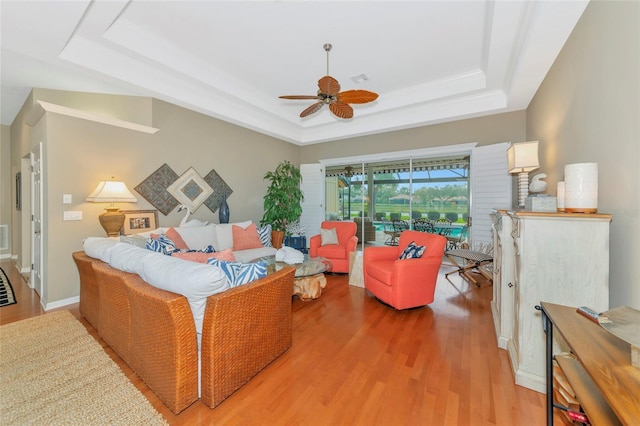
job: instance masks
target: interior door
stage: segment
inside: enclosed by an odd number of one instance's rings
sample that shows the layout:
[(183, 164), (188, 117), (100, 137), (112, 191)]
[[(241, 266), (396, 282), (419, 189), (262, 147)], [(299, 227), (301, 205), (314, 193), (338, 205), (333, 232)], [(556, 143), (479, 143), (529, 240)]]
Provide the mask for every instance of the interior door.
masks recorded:
[(302, 164), (300, 168), (302, 179), (301, 187), (304, 197), (302, 204), (302, 214), (300, 220), (300, 226), (304, 228), (308, 247), (311, 236), (319, 234), (321, 224), (325, 219), (325, 166), (319, 163), (314, 164)]
[(43, 222), (43, 202), (42, 179), (42, 155), (43, 147), (41, 142), (31, 153), (30, 157), (31, 161), (31, 264), (30, 285), (40, 296), (42, 302), (43, 298), (44, 280), (43, 275), (43, 240), (42, 236)]
[(511, 143), (507, 142), (477, 147), (473, 147), (470, 166), (471, 212), (471, 223), (469, 234), (472, 248), (478, 249), (483, 245), (493, 245), (492, 226), (492, 210), (498, 208), (511, 208), (512, 200), (512, 179), (507, 170), (507, 157), (506, 152)]

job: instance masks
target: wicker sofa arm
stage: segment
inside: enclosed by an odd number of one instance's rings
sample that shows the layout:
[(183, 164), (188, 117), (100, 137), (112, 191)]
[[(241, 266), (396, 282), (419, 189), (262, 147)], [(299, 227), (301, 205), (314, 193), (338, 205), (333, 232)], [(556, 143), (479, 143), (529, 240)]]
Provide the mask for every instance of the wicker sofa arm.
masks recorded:
[(195, 326), (190, 307), (186, 297), (156, 288), (148, 284), (136, 274), (127, 274), (127, 288), (131, 311), (131, 367), (136, 373), (168, 407), (174, 413), (179, 413), (198, 399), (198, 352)]
[(201, 350), (201, 400), (213, 409), (289, 348), (292, 343), (292, 322), (291, 301), (295, 268), (287, 267), (259, 280), (209, 297), (206, 306), (203, 327)]

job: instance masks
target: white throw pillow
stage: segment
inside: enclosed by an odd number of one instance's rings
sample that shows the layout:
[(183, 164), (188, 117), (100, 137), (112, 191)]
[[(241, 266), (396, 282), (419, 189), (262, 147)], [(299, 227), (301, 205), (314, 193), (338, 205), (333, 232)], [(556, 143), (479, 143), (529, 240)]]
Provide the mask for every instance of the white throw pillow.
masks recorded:
[(206, 301), (206, 297), (224, 291), (230, 288), (229, 282), (221, 269), (210, 265), (187, 261), (150, 251), (150, 255), (145, 256), (142, 261), (143, 268), (141, 277), (148, 283), (158, 288), (183, 295), (187, 298), (191, 308), (197, 333), (201, 335)]
[(216, 245), (216, 224), (210, 224), (210, 225), (199, 227), (176, 227), (174, 228), (182, 238), (187, 245), (192, 250), (204, 250), (208, 245), (212, 245), (218, 252), (219, 250)]
[(216, 251), (221, 251), (225, 249), (229, 248), (233, 249), (233, 241), (232, 226), (234, 225), (239, 226), (245, 229), (252, 224), (251, 220), (247, 221), (227, 224), (215, 224), (215, 236), (216, 242), (214, 243), (214, 247)]
[(89, 237), (84, 240), (83, 244), (83, 248), (86, 254), (90, 257), (102, 260), (103, 262), (110, 263), (111, 253), (113, 247), (117, 244), (119, 244), (118, 240), (102, 237)]
[(321, 241), (321, 245), (338, 244), (338, 239), (337, 235), (336, 228), (332, 228), (328, 229), (320, 229)]

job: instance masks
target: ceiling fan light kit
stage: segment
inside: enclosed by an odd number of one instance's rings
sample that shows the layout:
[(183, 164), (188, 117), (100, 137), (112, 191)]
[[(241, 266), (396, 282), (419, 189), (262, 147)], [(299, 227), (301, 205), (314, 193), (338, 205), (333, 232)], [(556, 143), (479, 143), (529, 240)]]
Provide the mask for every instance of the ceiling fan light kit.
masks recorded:
[[(319, 89), (316, 95), (288, 95), (280, 96), (281, 99), (306, 100), (317, 100), (317, 102), (308, 107), (299, 114), (302, 119), (320, 110), (323, 105), (328, 105), (330, 110), (335, 116), (345, 119), (349, 119), (353, 117), (353, 109), (350, 104), (360, 104), (372, 102), (378, 98), (378, 94), (365, 90), (351, 90), (340, 92), (341, 87), (339, 83), (336, 79), (329, 75), (329, 53), (332, 48), (331, 43), (326, 43), (323, 47), (327, 54), (327, 75), (321, 78), (318, 82)], [(362, 82), (367, 80), (363, 73), (364, 78)]]

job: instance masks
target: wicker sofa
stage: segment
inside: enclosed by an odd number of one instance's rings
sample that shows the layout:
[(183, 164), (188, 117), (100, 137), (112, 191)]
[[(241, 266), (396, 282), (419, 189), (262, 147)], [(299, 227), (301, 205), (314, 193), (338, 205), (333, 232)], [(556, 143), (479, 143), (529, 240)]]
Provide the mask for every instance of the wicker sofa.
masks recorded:
[[(222, 291), (204, 298), (204, 314), (200, 326), (196, 325), (192, 302), (188, 297), (155, 287), (143, 280), (139, 274), (114, 268), (104, 261), (80, 251), (72, 254), (80, 275), (80, 313), (98, 332), (101, 337), (132, 369), (166, 405), (174, 413), (179, 413), (200, 398), (208, 406), (213, 409), (289, 348), (292, 343), (291, 295), (295, 268), (289, 267), (247, 284)], [(204, 268), (219, 269), (215, 267), (164, 256), (175, 265), (200, 271)], [(200, 342), (196, 330), (199, 326), (202, 330)], [(126, 249), (133, 253), (133, 245)], [(127, 253), (127, 262), (133, 257)]]

